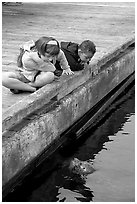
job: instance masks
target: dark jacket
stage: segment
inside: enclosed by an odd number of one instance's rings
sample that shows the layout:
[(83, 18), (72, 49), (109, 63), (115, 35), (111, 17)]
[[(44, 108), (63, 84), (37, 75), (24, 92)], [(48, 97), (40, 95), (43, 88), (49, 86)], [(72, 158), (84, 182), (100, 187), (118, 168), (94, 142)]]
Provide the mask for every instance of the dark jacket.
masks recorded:
[(82, 64), (78, 54), (78, 45), (77, 43), (67, 42), (61, 42), (61, 48), (64, 53), (66, 57), (71, 70), (74, 71), (78, 71), (83, 69), (84, 67), (84, 65)]
[[(61, 48), (65, 55), (71, 70), (74, 71), (78, 71), (83, 69), (84, 67), (84, 65), (82, 64), (78, 54), (78, 45), (77, 43), (67, 42), (61, 42)], [(56, 67), (56, 71), (54, 72), (56, 76), (60, 76), (62, 74), (62, 70), (57, 60), (55, 66)]]

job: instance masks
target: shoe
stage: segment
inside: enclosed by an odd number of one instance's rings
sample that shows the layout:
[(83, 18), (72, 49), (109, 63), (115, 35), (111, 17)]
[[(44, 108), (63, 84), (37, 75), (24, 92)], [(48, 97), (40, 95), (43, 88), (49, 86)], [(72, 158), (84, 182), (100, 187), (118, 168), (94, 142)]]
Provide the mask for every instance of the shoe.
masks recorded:
[(11, 89), (10, 90), (11, 92), (15, 94), (23, 93), (23, 90)]

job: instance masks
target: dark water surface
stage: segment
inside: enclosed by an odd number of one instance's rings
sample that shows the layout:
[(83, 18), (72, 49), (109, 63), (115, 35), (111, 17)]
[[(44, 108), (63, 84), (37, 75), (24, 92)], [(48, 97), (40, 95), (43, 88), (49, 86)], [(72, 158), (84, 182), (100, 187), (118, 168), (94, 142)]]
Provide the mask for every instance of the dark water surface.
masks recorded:
[[(63, 147), (54, 154), (50, 159), (46, 161), (28, 178), (24, 182), (18, 189), (8, 195), (5, 201), (32, 202), (80, 202), (92, 202), (90, 201), (99, 202), (135, 202), (135, 87), (133, 86), (130, 90), (111, 106), (110, 112), (96, 128), (95, 130), (89, 130), (79, 141), (72, 143), (68, 146)], [(93, 164), (96, 170), (93, 174), (89, 174), (86, 178), (82, 179), (81, 177), (70, 172), (68, 168), (69, 161), (75, 157), (84, 161), (91, 161)]]

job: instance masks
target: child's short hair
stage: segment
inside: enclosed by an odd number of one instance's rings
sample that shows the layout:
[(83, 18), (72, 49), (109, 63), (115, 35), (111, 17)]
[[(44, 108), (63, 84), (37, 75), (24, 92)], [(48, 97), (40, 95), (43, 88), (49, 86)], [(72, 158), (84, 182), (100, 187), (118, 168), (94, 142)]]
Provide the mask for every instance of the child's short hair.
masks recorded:
[(44, 56), (45, 56), (45, 53), (47, 53), (53, 56), (55, 56), (59, 54), (60, 49), (59, 42), (55, 39), (51, 37), (42, 37), (38, 39), (35, 43), (36, 48), (38, 52)]
[(92, 52), (94, 54), (96, 52), (96, 48), (95, 44), (91, 41), (90, 40), (86, 40), (84, 41), (79, 45), (79, 49), (83, 52), (85, 53), (88, 52)]

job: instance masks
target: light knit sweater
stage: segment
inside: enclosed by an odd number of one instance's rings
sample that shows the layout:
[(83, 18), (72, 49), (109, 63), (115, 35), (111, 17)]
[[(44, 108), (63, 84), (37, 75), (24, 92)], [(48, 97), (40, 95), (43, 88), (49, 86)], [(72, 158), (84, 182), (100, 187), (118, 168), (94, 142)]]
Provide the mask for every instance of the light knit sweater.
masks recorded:
[(38, 53), (35, 51), (31, 51), (30, 48), (32, 45), (33, 41), (29, 41), (29, 42), (25, 44), (23, 48), (24, 48), (25, 52), (22, 57), (23, 68), (19, 68), (20, 71), (22, 71), (22, 73), (30, 82), (34, 81), (34, 78), (38, 71), (49, 72), (54, 72), (56, 70), (55, 66), (56, 60), (59, 61), (60, 65), (63, 70), (69, 69), (70, 68), (68, 64), (67, 60), (63, 51), (61, 49), (59, 53), (59, 54), (51, 59), (53, 60), (52, 64), (49, 60), (43, 60), (43, 59), (39, 57)]

